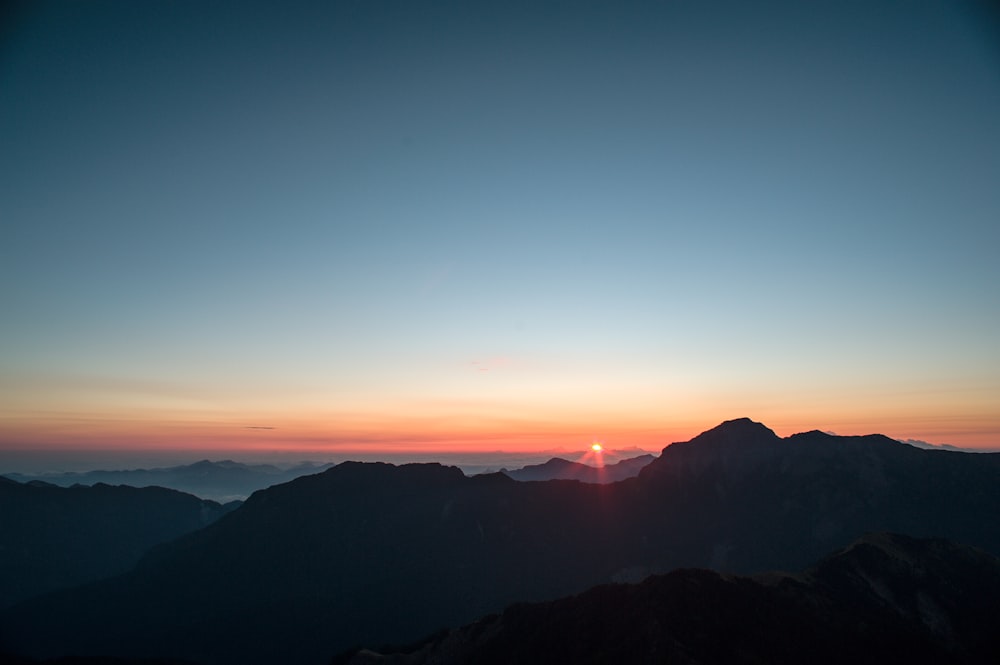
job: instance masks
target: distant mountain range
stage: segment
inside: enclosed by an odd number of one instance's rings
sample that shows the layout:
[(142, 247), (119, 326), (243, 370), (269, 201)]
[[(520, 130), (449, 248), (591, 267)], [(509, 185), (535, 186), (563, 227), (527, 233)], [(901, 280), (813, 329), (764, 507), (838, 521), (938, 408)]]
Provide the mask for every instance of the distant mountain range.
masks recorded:
[(583, 482), (603, 484), (615, 482), (636, 476), (647, 465), (656, 458), (652, 455), (647, 454), (598, 467), (559, 458), (553, 458), (542, 464), (526, 466), (520, 469), (512, 470), (501, 469), (501, 473), (520, 481), (577, 480)]
[(992, 665), (1000, 661), (1000, 559), (980, 550), (940, 540), (918, 540), (898, 535), (870, 534), (801, 574), (766, 574), (749, 577), (733, 576), (702, 569), (684, 569), (648, 578), (638, 585), (602, 585), (575, 596), (542, 603), (519, 604), (465, 626), (441, 634), (409, 651), (381, 654), (366, 649), (344, 655), (332, 662), (347, 665), (429, 665), (437, 663), (485, 665), (571, 663), (578, 665), (610, 663), (706, 663), (792, 665), (807, 663), (818, 665), (905, 663), (909, 665), (968, 664)]
[[(194, 463), (162, 468), (49, 473), (37, 474), (7, 473), (0, 476), (22, 483), (39, 481), (63, 487), (78, 485), (93, 485), (99, 483), (137, 487), (166, 487), (223, 503), (244, 499), (255, 491), (286, 482), (302, 476), (321, 472), (335, 465), (330, 463), (302, 462), (288, 469), (268, 464), (246, 464), (230, 460), (213, 461), (202, 460)], [(516, 480), (531, 481), (559, 479), (572, 479), (594, 483), (610, 483), (637, 475), (640, 469), (654, 459), (654, 455), (646, 454), (600, 467), (596, 467), (555, 457), (543, 463), (512, 470), (501, 469), (501, 472)]]
[[(0, 475), (0, 609), (32, 596), (125, 572), (135, 565), (150, 547), (203, 527), (242, 503), (234, 500), (222, 505), (163, 488), (186, 488), (205, 496), (229, 497), (250, 492), (333, 466), (302, 463), (286, 470), (270, 465), (247, 465), (227, 460), (214, 462), (206, 461), (166, 468), (50, 474), (41, 477), (18, 474)], [(504, 473), (533, 480), (575, 477), (586, 482), (610, 482), (635, 475), (654, 456), (646, 455), (601, 469), (560, 459)], [(149, 488), (140, 493), (135, 487)]]
[(30, 599), (0, 614), (0, 650), (43, 658), (68, 654), (182, 658), (213, 665), (291, 662), (316, 665), (351, 647), (417, 641), (439, 629), (461, 625), (517, 602), (547, 601), (611, 582), (634, 582), (681, 567), (711, 568), (728, 574), (800, 569), (871, 531), (950, 539), (1000, 554), (1000, 455), (923, 450), (881, 436), (839, 437), (816, 431), (780, 438), (761, 424), (743, 419), (727, 422), (687, 442), (673, 444), (632, 478), (605, 485), (570, 481), (518, 482), (500, 473), (468, 477), (459, 470), (434, 464), (403, 465), (347, 463), (255, 493), (240, 507), (209, 526), (152, 549), (128, 574)]
[(334, 465), (305, 462), (288, 469), (266, 464), (249, 465), (229, 460), (215, 461), (203, 460), (192, 464), (161, 468), (125, 470), (99, 470), (84, 472), (51, 473), (31, 475), (15, 473), (3, 474), (8, 478), (22, 483), (39, 480), (55, 485), (67, 487), (77, 484), (92, 485), (99, 483), (137, 487), (161, 486), (174, 489), (221, 502), (244, 499), (255, 491), (292, 480), (298, 477), (323, 471)]
[(208, 525), (238, 505), (225, 506), (173, 490), (161, 488), (114, 487), (102, 484), (64, 488), (37, 481), (24, 484), (0, 477), (0, 608), (45, 592), (89, 582), (129, 571), (151, 547)]

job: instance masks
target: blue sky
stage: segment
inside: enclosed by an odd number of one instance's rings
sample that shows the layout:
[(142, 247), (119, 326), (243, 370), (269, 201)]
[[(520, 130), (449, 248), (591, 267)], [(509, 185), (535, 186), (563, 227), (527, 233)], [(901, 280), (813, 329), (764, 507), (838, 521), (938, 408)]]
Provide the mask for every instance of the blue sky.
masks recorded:
[(751, 416), (784, 433), (816, 428), (974, 445), (1000, 442), (1000, 112), (1000, 46), (996, 17), (977, 4), (889, 2), (803, 3), (294, 3), (38, 2), (14, 10), (0, 53), (0, 208), (5, 238), (0, 251), (0, 445), (241, 445), (245, 425), (274, 425), (273, 445), (535, 445), (601, 438), (655, 448), (733, 417)]

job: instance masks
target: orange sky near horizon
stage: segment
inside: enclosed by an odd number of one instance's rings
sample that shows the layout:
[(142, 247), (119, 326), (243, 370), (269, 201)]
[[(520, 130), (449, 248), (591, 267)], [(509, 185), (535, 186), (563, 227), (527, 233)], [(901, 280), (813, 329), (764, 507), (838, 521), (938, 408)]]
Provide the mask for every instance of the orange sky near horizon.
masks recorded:
[(550, 418), (523, 406), (501, 414), (496, 408), (420, 409), (405, 412), (396, 404), (383, 415), (376, 413), (327, 411), (316, 415), (302, 412), (267, 410), (213, 412), (125, 411), (50, 411), (0, 415), (0, 449), (103, 449), (295, 451), (332, 453), (467, 452), (540, 452), (556, 450), (585, 450), (596, 440), (610, 450), (636, 448), (656, 452), (672, 442), (685, 441), (723, 421), (745, 416), (763, 423), (781, 436), (817, 429), (843, 435), (883, 434), (898, 439), (912, 439), (973, 449), (1000, 449), (997, 424), (987, 408), (954, 413), (926, 409), (917, 414), (904, 405), (892, 410), (883, 405), (853, 411), (838, 408), (833, 412), (786, 403), (784, 411), (756, 404), (753, 409), (712, 405), (704, 408), (664, 409), (664, 415), (652, 410), (640, 413), (633, 409), (580, 410), (552, 409)]
[(871, 2), (859, 3), (516, 3), (264, 3), (236, 13), (227, 3), (21, 3), (5, 28), (0, 74), (0, 120), (0, 448), (373, 451), (586, 450), (592, 441), (656, 451), (734, 418), (749, 417), (785, 436), (814, 428), (846, 435), (877, 434), (977, 449), (1000, 449), (1000, 80), (992, 15), (976, 3)]

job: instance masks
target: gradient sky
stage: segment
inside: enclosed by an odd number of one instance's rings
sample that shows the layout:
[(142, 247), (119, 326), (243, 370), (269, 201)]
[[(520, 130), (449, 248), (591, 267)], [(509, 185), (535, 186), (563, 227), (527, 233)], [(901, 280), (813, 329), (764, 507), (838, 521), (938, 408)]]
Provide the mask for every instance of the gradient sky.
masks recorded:
[(30, 2), (6, 11), (0, 40), (0, 447), (523, 449), (639, 446), (654, 450), (735, 417), (750, 416), (784, 435), (811, 429), (888, 435), (965, 446), (1000, 447), (1000, 24), (983, 4), (954, 2), (345, 2), (313, 3), (145, 2)]

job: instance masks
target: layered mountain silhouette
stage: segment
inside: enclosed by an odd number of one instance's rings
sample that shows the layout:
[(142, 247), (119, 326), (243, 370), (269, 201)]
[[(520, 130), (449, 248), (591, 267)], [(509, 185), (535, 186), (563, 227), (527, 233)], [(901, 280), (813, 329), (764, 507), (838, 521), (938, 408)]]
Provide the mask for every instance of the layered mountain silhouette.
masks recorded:
[(764, 574), (747, 578), (700, 569), (685, 569), (650, 577), (638, 585), (602, 585), (575, 596), (550, 602), (514, 605), (500, 613), (438, 636), (410, 652), (381, 654), (363, 650), (334, 660), (349, 665), (429, 665), (433, 663), (469, 664), (630, 663), (830, 664), (853, 663), (881, 665), (887, 662), (935, 665), (940, 663), (989, 664), (1000, 662), (1000, 560), (984, 551), (939, 540), (918, 540), (899, 535), (871, 534), (801, 574)]
[(515, 470), (500, 470), (507, 476), (520, 481), (577, 480), (584, 482), (602, 484), (617, 482), (638, 475), (639, 471), (656, 458), (652, 455), (646, 454), (598, 467), (554, 457), (542, 464), (526, 466)]
[(837, 437), (814, 431), (781, 439), (763, 425), (744, 419), (725, 423), (687, 442), (670, 445), (634, 478), (603, 485), (575, 481), (517, 482), (500, 473), (467, 477), (460, 470), (433, 464), (403, 465), (348, 463), (252, 494), (244, 505), (206, 528), (154, 549), (130, 573), (87, 586), (32, 599), (0, 615), (0, 650), (36, 656), (93, 655), (174, 657), (212, 664), (285, 662), (320, 663), (350, 647), (415, 641), (442, 628), (462, 625), (513, 603), (551, 600), (610, 582), (632, 582), (680, 567), (699, 567), (734, 573), (800, 569), (868, 532), (886, 531), (949, 539), (999, 553), (1000, 544), (1000, 455), (921, 450), (881, 436)]
[(20, 600), (49, 591), (92, 581), (127, 571), (153, 546), (206, 526), (233, 508), (176, 491), (162, 488), (114, 487), (102, 484), (64, 488), (36, 481), (24, 485), (0, 476), (0, 607), (6, 607)]
[(100, 483), (138, 487), (157, 486), (171, 488), (223, 503), (244, 499), (255, 491), (305, 475), (321, 472), (334, 465), (304, 462), (288, 469), (266, 464), (245, 464), (229, 460), (215, 461), (203, 460), (190, 464), (148, 469), (114, 470), (99, 470), (84, 472), (49, 473), (38, 475), (30, 475), (14, 473), (5, 474), (7, 478), (21, 482), (39, 480), (55, 485), (67, 487), (78, 484), (89, 485)]

